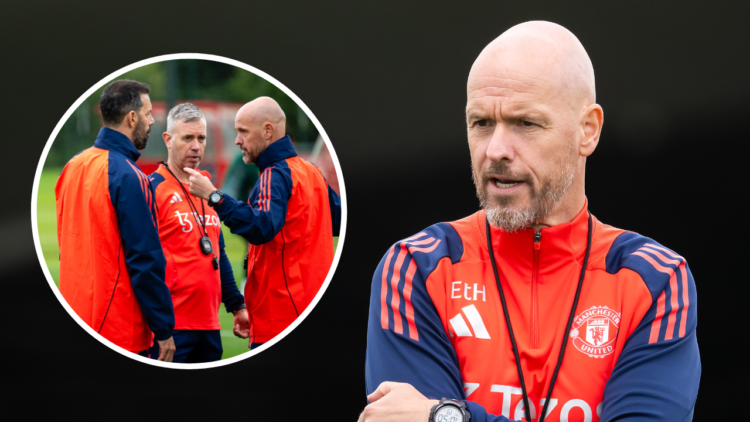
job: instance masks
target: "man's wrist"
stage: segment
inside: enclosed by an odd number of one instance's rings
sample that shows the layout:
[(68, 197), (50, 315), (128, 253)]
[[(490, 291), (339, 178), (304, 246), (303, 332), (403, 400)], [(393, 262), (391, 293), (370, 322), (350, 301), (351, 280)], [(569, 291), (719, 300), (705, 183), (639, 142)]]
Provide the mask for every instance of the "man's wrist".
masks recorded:
[(160, 332), (153, 332), (154, 336), (154, 339), (158, 341), (163, 341), (167, 340), (173, 336), (173, 332), (171, 328), (160, 330), (158, 331)]
[(243, 304), (241, 307), (233, 311), (232, 310), (233, 315), (237, 315), (237, 313), (244, 310), (246, 311), (246, 305)]
[(427, 418), (427, 422), (432, 422), (433, 416), (433, 411), (436, 406), (440, 404), (439, 400), (433, 399), (428, 399), (427, 410), (428, 414)]

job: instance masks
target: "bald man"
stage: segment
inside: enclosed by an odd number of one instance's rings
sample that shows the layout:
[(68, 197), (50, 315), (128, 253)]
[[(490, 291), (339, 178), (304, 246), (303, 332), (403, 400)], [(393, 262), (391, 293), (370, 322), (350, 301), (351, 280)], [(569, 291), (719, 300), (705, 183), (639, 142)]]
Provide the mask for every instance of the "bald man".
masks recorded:
[(245, 299), (250, 318), (250, 330), (234, 330), (249, 339), (249, 347), (253, 349), (272, 339), (286, 328), (307, 308), (322, 286), (333, 260), (333, 236), (339, 236), (341, 209), (340, 196), (332, 190), (317, 167), (299, 157), (286, 131), (286, 116), (276, 100), (266, 97), (261, 97), (244, 105), (236, 114), (235, 127), (238, 133), (235, 143), (242, 151), (245, 164), (255, 163), (260, 170), (260, 178), (251, 193), (247, 203), (236, 200), (216, 189), (206, 177), (190, 168), (183, 169), (189, 174), (190, 191), (198, 197), (206, 199), (232, 233), (242, 235), (249, 243), (247, 262), (248, 278), (245, 287)]
[(481, 210), (459, 221), (437, 224), (397, 243), (387, 251), (375, 273), (372, 284), (366, 364), (367, 405), (359, 421), (587, 421), (691, 421), (701, 370), (696, 334), (696, 290), (685, 259), (652, 239), (603, 224), (590, 214), (584, 188), (586, 161), (598, 144), (603, 123), (603, 108), (596, 103), (593, 65), (579, 40), (565, 28), (548, 22), (529, 22), (513, 27), (491, 42), (473, 63), (467, 82), (466, 124), (473, 174)]

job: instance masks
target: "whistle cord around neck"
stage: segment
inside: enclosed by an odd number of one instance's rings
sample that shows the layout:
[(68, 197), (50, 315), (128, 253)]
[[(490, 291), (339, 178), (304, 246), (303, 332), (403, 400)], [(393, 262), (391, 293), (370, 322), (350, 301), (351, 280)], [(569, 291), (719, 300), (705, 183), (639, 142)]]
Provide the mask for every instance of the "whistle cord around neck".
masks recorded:
[[(203, 213), (199, 223), (197, 216), (197, 208), (193, 202), (183, 184), (176, 176), (171, 170), (166, 163), (162, 161), (160, 164), (163, 164), (168, 171), (173, 176), (180, 186), (187, 200), (197, 226), (198, 226), (199, 235), (203, 236), (207, 236), (207, 231), (205, 223), (205, 209), (204, 205), (203, 200), (201, 200), (202, 210)], [(204, 230), (201, 232), (201, 228)]]
[[(205, 220), (206, 220), (204, 200), (201, 198), (202, 213), (199, 224), (197, 213), (197, 208), (192, 201), (189, 194), (182, 183), (171, 170), (166, 163), (162, 161), (160, 163), (164, 165), (165, 167), (175, 179), (180, 186), (187, 200), (195, 221), (198, 228), (199, 234), (201, 237), (200, 245), (203, 253), (207, 255), (210, 253), (212, 256), (212, 263), (214, 270), (218, 270), (220, 266), (217, 257), (210, 244), (210, 238), (208, 237)], [(204, 249), (204, 240), (209, 242), (208, 247)], [(202, 227), (203, 231), (201, 234), (201, 228)]]
[[(545, 420), (547, 411), (553, 390), (563, 359), (567, 343), (569, 333), (571, 329), (580, 295), (585, 274), (588, 263), (591, 248), (592, 230), (592, 217), (589, 212), (588, 219), (588, 231), (586, 251), (575, 295), (562, 341), (557, 363), (552, 376), (541, 414), (539, 416), (538, 422), (542, 422)], [(516, 367), (522, 391), (525, 410), (525, 414), (527, 422), (531, 422), (530, 405), (522, 369), (517, 345), (513, 331), (511, 322), (505, 297), (502, 287), (492, 245), (490, 224), (486, 218), (486, 232), (488, 251), (489, 252), (495, 278), (500, 296), (507, 328), (510, 337), (512, 348), (516, 363)]]

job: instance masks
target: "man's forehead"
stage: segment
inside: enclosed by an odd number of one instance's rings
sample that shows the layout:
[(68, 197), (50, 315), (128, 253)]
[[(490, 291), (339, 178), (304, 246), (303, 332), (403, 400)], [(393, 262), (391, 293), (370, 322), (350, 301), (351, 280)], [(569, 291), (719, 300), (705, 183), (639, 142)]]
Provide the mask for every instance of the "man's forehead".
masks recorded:
[(248, 125), (252, 119), (250, 113), (249, 113), (243, 108), (241, 108), (238, 112), (235, 117), (235, 125)]
[(503, 77), (481, 77), (471, 80), (467, 87), (467, 101), (466, 110), (468, 114), (477, 113), (482, 114), (499, 112), (500, 108), (507, 112), (523, 112), (536, 113), (552, 105), (555, 95), (551, 90), (551, 85), (546, 81), (517, 74), (508, 74)]
[(205, 119), (199, 119), (186, 122), (180, 120), (175, 123), (175, 131), (187, 133), (206, 133), (206, 124)]
[(492, 100), (502, 100), (505, 106), (520, 106), (527, 105), (534, 106), (551, 105), (556, 104), (560, 101), (567, 101), (565, 95), (567, 83), (561, 79), (564, 73), (559, 68), (559, 61), (550, 58), (544, 59), (537, 54), (524, 54), (517, 49), (512, 48), (504, 51), (500, 51), (480, 57), (472, 68), (467, 83), (467, 108)]
[(550, 89), (551, 83), (543, 79), (533, 77), (516, 72), (505, 72), (505, 73), (489, 76), (482, 76), (470, 78), (467, 85), (467, 100), (488, 96), (515, 97), (527, 95), (540, 96)]

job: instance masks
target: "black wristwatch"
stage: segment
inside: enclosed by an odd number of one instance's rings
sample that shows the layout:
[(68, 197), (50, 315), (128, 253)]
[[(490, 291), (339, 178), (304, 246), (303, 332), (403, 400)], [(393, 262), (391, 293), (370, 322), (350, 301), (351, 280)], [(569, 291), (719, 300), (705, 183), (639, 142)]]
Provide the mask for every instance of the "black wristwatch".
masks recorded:
[(224, 193), (217, 189), (209, 195), (208, 201), (208, 205), (212, 207), (215, 207), (223, 198)]
[(471, 416), (466, 407), (466, 404), (462, 401), (443, 398), (439, 403), (432, 407), (428, 422), (470, 422)]

